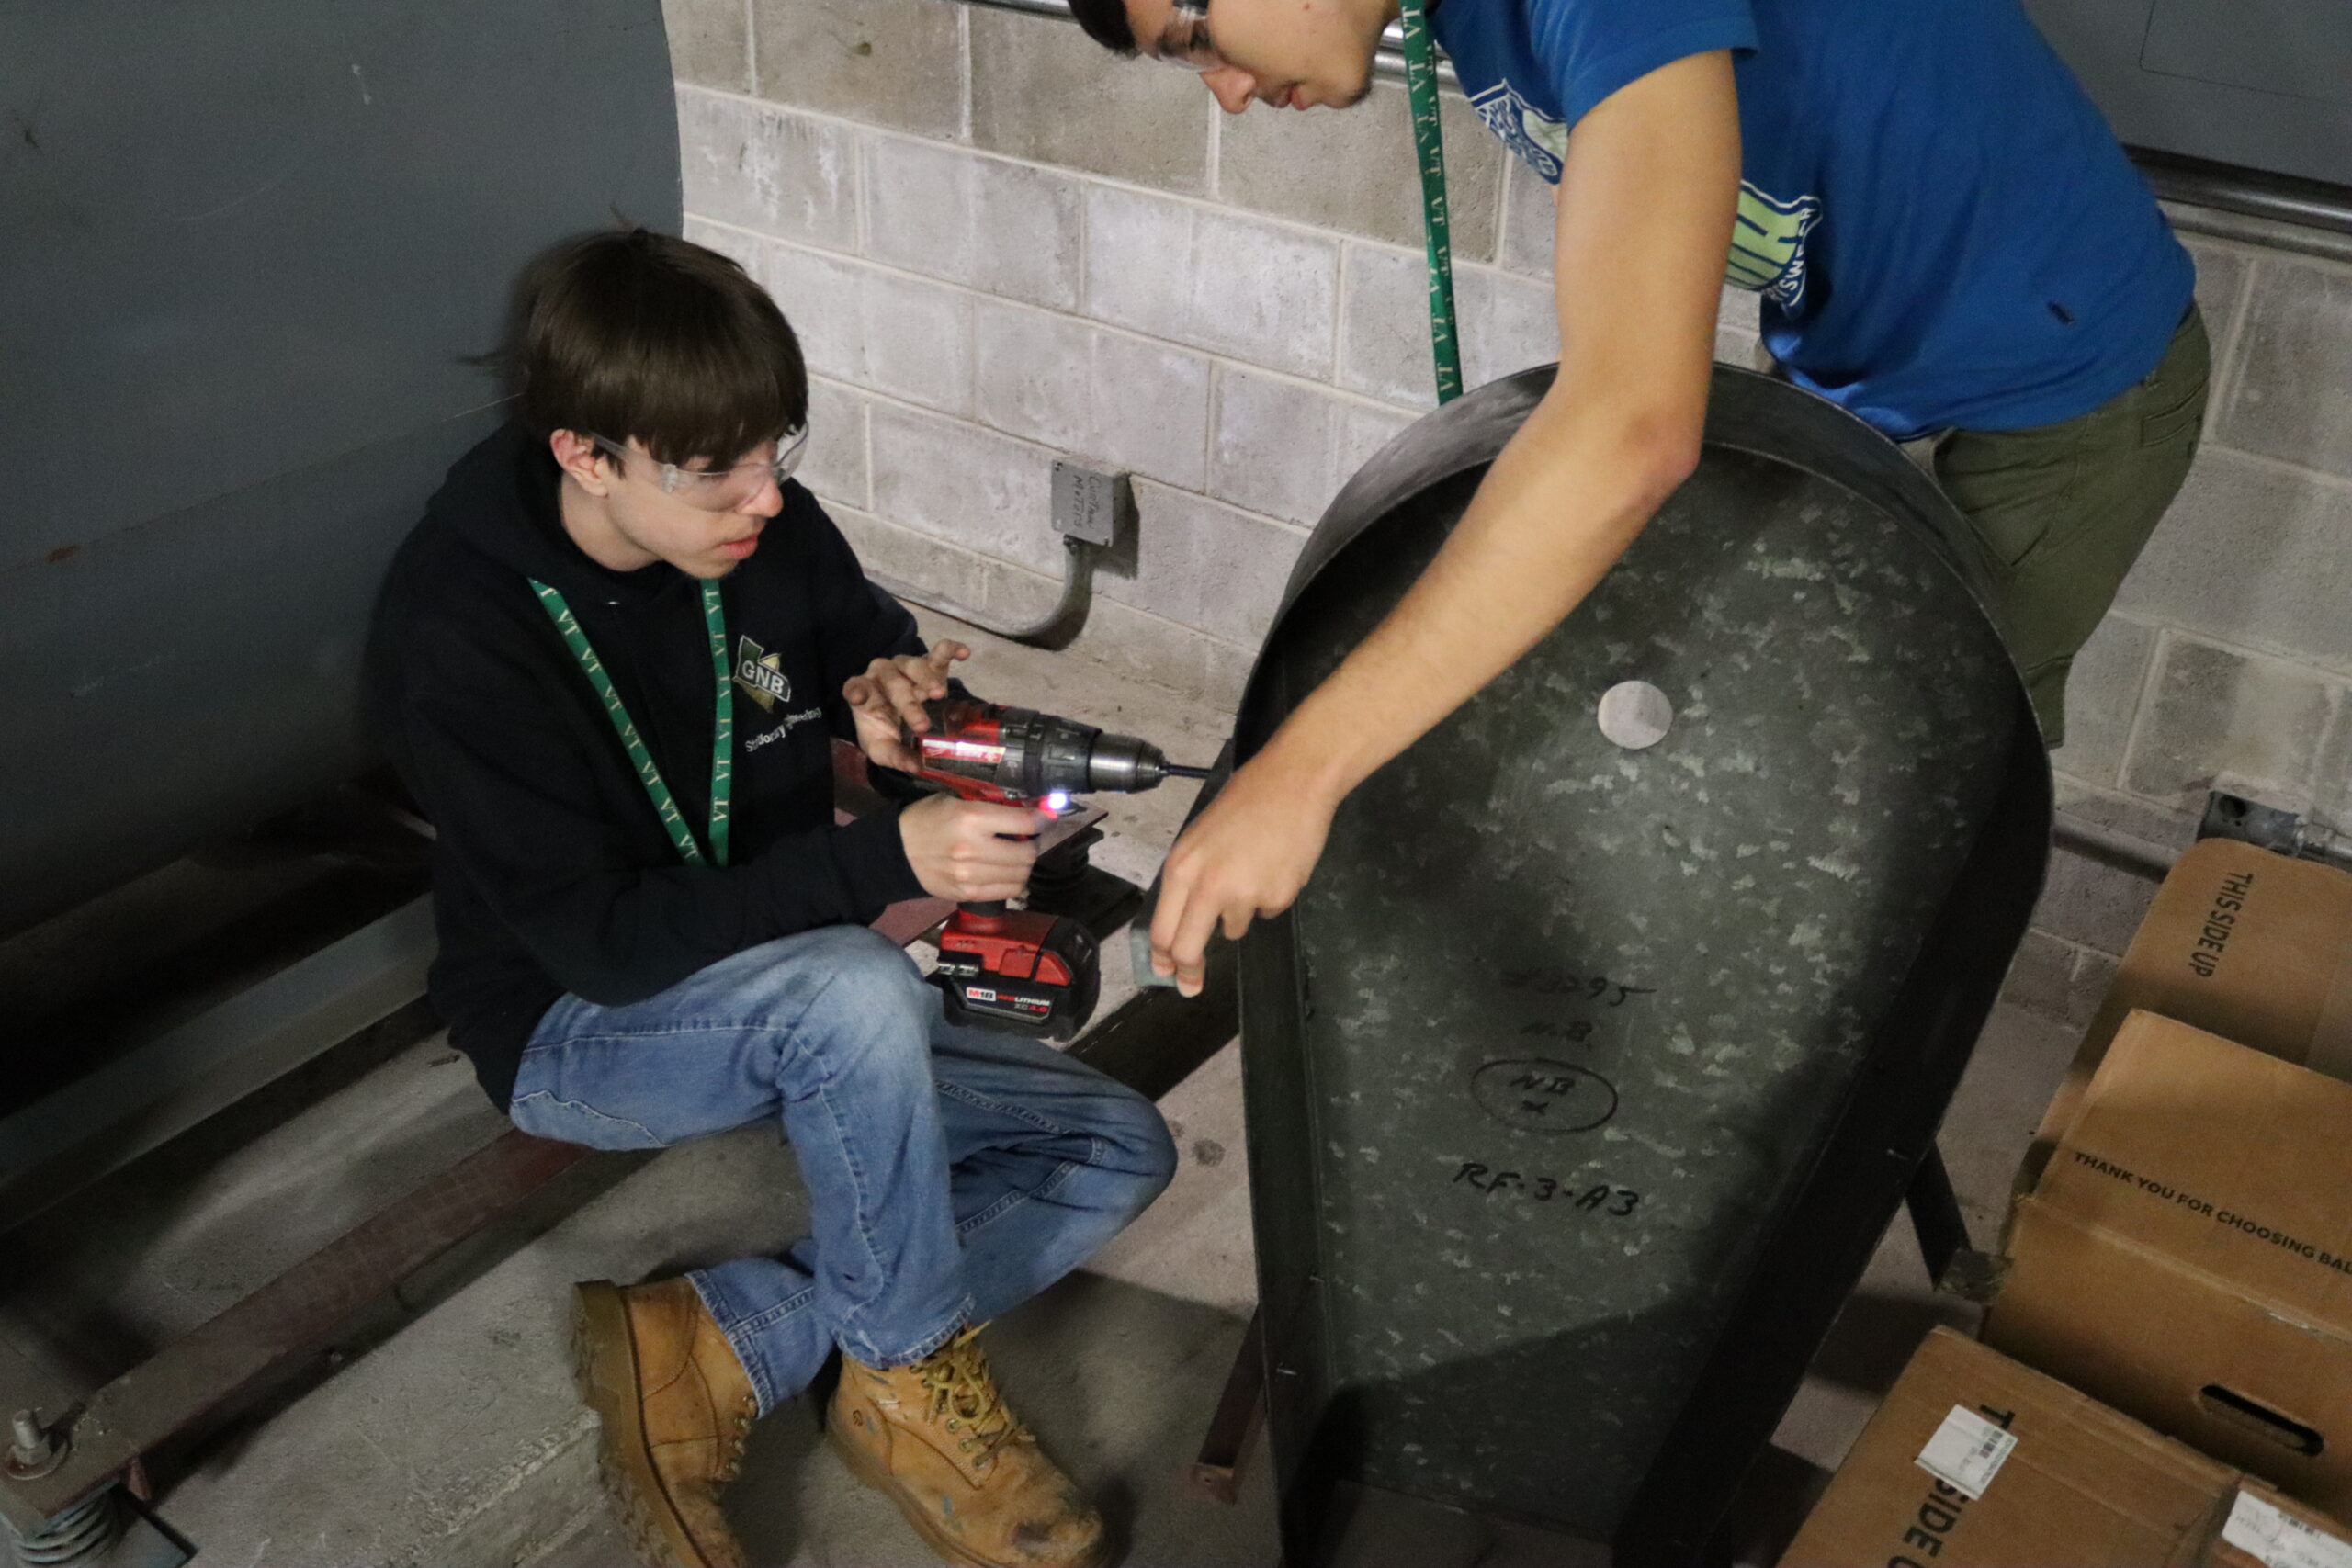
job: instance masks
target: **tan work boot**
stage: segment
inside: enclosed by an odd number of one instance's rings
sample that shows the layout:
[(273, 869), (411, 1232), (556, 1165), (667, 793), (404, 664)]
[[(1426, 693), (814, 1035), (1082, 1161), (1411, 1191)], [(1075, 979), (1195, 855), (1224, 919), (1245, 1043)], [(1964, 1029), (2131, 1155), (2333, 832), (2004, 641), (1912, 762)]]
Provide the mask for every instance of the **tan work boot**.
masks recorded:
[(688, 1279), (680, 1278), (623, 1289), (603, 1280), (577, 1285), (573, 1351), (582, 1393), (601, 1421), (600, 1459), (604, 1481), (646, 1563), (663, 1568), (744, 1568), (746, 1558), (718, 1507), (718, 1492), (736, 1476), (757, 1407), (756, 1395), (736, 1355)]
[(1102, 1521), (1062, 1472), (1043, 1455), (1030, 1431), (1005, 1406), (970, 1328), (928, 1359), (903, 1368), (877, 1369), (843, 1356), (841, 1379), (828, 1416), (828, 1429), (856, 1478), (891, 1497), (924, 1540), (949, 1562), (971, 1568), (1099, 1568), (1108, 1553)]

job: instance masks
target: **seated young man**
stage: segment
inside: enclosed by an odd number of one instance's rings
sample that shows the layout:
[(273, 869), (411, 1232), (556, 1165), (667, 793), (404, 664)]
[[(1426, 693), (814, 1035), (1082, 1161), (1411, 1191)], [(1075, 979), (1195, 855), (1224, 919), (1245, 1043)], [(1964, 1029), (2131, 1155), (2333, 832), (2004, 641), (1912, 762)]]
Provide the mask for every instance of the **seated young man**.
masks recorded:
[(1102, 1521), (1002, 1402), (972, 1334), (1077, 1266), (1155, 1199), (1174, 1168), (1170, 1135), (1148, 1100), (1038, 1042), (951, 1026), (909, 956), (864, 925), (894, 899), (1001, 899), (1025, 887), (1036, 815), (942, 795), (835, 827), (830, 743), (853, 737), (877, 763), (904, 763), (899, 727), (969, 650), (948, 642), (927, 653), (906, 610), (871, 583), (819, 503), (788, 476), (807, 439), (808, 386), (796, 338), (773, 302), (729, 260), (685, 242), (637, 230), (574, 242), (537, 268), (517, 321), (518, 417), (458, 460), (390, 569), (370, 641), (369, 706), (387, 750), (439, 829), (435, 893), (441, 943), (431, 992), (489, 1095), (527, 1133), (600, 1148), (650, 1148), (759, 1122), (788, 1139), (808, 1190), (811, 1235), (777, 1257), (746, 1257), (652, 1284), (578, 1286), (576, 1351), (586, 1397), (601, 1416), (607, 1476), (644, 1550), (677, 1565), (742, 1562), (717, 1505), (754, 1419), (804, 1390), (837, 1348), (843, 1364), (827, 1425), (854, 1474), (890, 1494), (933, 1548), (965, 1564), (1095, 1564), (1104, 1554)]

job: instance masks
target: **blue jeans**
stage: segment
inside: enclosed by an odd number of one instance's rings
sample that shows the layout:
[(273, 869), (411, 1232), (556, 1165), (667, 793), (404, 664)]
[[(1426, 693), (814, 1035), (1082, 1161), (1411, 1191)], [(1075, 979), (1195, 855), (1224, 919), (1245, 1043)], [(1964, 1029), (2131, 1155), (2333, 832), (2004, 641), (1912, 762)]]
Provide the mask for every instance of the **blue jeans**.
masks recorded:
[(749, 948), (641, 1002), (607, 1008), (568, 994), (540, 1020), (523, 1057), (510, 1115), (534, 1135), (605, 1149), (654, 1148), (757, 1122), (775, 1125), (793, 1148), (809, 1197), (812, 1234), (777, 1257), (745, 1257), (688, 1276), (744, 1365), (764, 1412), (805, 1389), (834, 1347), (872, 1366), (921, 1360), (961, 1328), (1012, 1309), (1083, 1261), (1157, 1198), (1173, 1173), (1176, 1155), (1163, 1121), (1150, 1101), (1039, 1041), (953, 1026), (906, 953), (865, 928), (830, 927)]

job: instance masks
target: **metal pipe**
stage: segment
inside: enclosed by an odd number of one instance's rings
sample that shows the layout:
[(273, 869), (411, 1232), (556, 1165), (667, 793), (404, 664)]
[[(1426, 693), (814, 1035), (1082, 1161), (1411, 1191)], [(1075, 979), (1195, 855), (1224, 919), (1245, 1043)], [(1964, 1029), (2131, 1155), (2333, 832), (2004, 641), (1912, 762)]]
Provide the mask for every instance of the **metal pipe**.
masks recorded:
[[(1011, 640), (1057, 650), (1067, 646), (1084, 624), (1091, 603), (1094, 547), (1073, 536), (1064, 536), (1065, 558), (1060, 592), (1055, 605), (1044, 616), (1024, 624), (1004, 625), (984, 612), (942, 593), (904, 582), (885, 573), (868, 570), (868, 578), (898, 599), (928, 609)], [(974, 0), (984, 4), (1009, 4), (1011, 0)]]
[(2129, 153), (2161, 199), (2352, 237), (2352, 188), (2133, 147)]
[(2160, 200), (2161, 207), (2174, 229), (2287, 253), (2299, 254), (2352, 265), (2352, 235), (2248, 213), (2192, 205), (2183, 200)]
[[(2352, 263), (2352, 189), (2137, 148), (2126, 150), (2147, 177), (2177, 229)], [(1390, 24), (1374, 58), (1375, 75), (1400, 83), (1405, 77), (1401, 24)], [(965, 0), (971, 4), (1074, 21), (1067, 0)], [(1450, 62), (1441, 61), (1437, 71), (1442, 84), (1458, 90), (1461, 84)]]
[(2053, 845), (2125, 872), (2153, 880), (2163, 880), (2182, 852), (2111, 829), (2061, 810), (2055, 814), (2052, 833)]

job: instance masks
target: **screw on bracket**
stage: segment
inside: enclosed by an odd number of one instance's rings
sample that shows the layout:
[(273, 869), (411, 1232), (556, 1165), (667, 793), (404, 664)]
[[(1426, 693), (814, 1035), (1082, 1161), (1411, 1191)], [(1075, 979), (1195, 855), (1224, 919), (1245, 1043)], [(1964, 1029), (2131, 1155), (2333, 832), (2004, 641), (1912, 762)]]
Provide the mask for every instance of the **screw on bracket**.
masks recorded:
[(11, 1420), (11, 1444), (0, 1469), (14, 1479), (30, 1479), (49, 1474), (62, 1465), (70, 1451), (70, 1439), (62, 1439), (58, 1434), (41, 1423), (39, 1410), (29, 1408), (16, 1410)]

